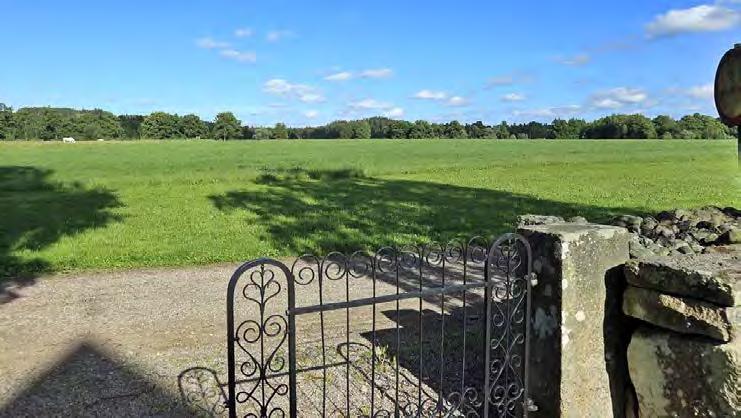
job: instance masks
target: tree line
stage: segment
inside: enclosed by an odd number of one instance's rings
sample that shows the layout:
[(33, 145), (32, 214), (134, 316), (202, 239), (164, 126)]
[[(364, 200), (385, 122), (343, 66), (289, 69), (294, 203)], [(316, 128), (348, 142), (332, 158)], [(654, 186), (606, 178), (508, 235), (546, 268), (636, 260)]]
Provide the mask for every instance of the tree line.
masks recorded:
[(231, 112), (218, 113), (213, 121), (206, 121), (194, 114), (180, 115), (163, 112), (154, 112), (148, 115), (118, 115), (99, 109), (90, 110), (44, 107), (26, 107), (14, 110), (0, 102), (0, 140), (58, 140), (64, 137), (72, 137), (79, 140), (112, 139), (152, 139), (207, 138), (224, 140), (245, 139), (279, 139), (448, 138), (536, 139), (723, 139), (736, 137), (736, 128), (727, 127), (716, 118), (696, 113), (677, 119), (664, 115), (652, 119), (640, 114), (616, 114), (589, 121), (582, 119), (556, 119), (549, 123), (536, 122), (488, 125), (480, 121), (464, 124), (457, 121), (434, 123), (422, 120), (412, 122), (381, 117), (373, 117), (357, 120), (338, 120), (325, 125), (309, 127), (289, 127), (282, 123), (269, 127), (246, 126)]

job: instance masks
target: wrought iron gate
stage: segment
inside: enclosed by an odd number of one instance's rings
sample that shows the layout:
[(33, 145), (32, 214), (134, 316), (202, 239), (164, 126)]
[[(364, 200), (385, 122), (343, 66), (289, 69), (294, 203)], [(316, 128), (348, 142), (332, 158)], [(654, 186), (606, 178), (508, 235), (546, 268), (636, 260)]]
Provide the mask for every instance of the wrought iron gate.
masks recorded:
[[(230, 417), (362, 416), (375, 417), (408, 416), (524, 417), (532, 407), (528, 397), (528, 372), (530, 313), (530, 287), (535, 284), (529, 243), (519, 235), (505, 234), (492, 243), (478, 236), (466, 242), (382, 248), (375, 252), (332, 253), (322, 257), (303, 255), (290, 266), (279, 261), (265, 258), (247, 262), (237, 269), (229, 282), (227, 298), (228, 392), (227, 404)], [(390, 306), (384, 319), (377, 310)], [(370, 322), (370, 330), (356, 332)]]

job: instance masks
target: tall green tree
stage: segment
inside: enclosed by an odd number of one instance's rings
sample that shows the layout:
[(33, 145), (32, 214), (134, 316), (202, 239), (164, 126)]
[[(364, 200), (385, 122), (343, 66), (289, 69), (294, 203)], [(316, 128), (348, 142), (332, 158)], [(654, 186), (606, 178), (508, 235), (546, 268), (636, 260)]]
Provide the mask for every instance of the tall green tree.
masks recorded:
[(697, 113), (682, 117), (679, 122), (680, 135), (685, 139), (728, 139), (729, 136), (726, 128), (718, 119)]
[(255, 137), (256, 129), (252, 127), (246, 125), (241, 128), (240, 138), (243, 139), (252, 139)]
[(377, 116), (366, 119), (369, 123), (371, 127), (371, 138), (387, 138), (390, 126), (393, 121), (390, 118), (378, 116)]
[(408, 134), (408, 137), (418, 139), (431, 138), (435, 137), (435, 133), (431, 124), (424, 120), (416, 120), (413, 124)]
[(142, 137), (150, 139), (167, 139), (181, 137), (182, 135), (179, 129), (180, 121), (177, 115), (175, 115), (163, 112), (154, 112), (143, 119), (140, 129)]
[(632, 115), (620, 115), (626, 126), (626, 130), (623, 138), (628, 139), (654, 139), (658, 138), (657, 132), (653, 123), (652, 120), (641, 114), (636, 114)]
[(273, 129), (271, 134), (273, 139), (287, 139), (288, 137), (288, 131), (286, 125), (283, 123), (276, 123)]
[(237, 139), (241, 131), (241, 120), (240, 122), (232, 112), (223, 112), (216, 115), (212, 132), (214, 138), (223, 140), (232, 139)]
[(123, 130), (123, 138), (132, 139), (141, 139), (140, 127), (145, 117), (141, 115), (119, 115), (118, 118), (121, 126)]
[(389, 126), (387, 134), (387, 138), (398, 139), (402, 139), (409, 138), (409, 132), (411, 131), (413, 124), (407, 121), (401, 120), (392, 120)]
[(11, 107), (7, 106), (3, 103), (0, 103), (0, 139), (15, 139), (15, 121), (13, 111)]
[(473, 123), (465, 125), (465, 128), (468, 138), (479, 138), (477, 139), (486, 138), (489, 134), (489, 127), (481, 121), (477, 121)]
[(208, 131), (207, 127), (204, 121), (198, 116), (194, 114), (188, 114), (183, 116), (180, 120), (180, 131), (185, 138), (198, 138), (207, 136)]
[(509, 130), (509, 126), (506, 121), (502, 121), (501, 123), (494, 128), (495, 133), (497, 138), (502, 139), (509, 139), (511, 134)]
[(467, 134), (465, 129), (458, 121), (454, 120), (445, 125), (445, 137), (448, 138), (458, 139), (467, 138)]
[(60, 113), (50, 108), (43, 108), (40, 114), (40, 119), (41, 129), (39, 132), (39, 138), (46, 141), (51, 140), (61, 139), (63, 136), (62, 132), (64, 127), (64, 119)]
[(671, 116), (663, 115), (659, 115), (652, 120), (656, 131), (657, 137), (663, 139), (671, 139), (679, 136), (679, 126), (676, 120), (674, 120)]
[(354, 139), (367, 139), (371, 137), (371, 128), (370, 123), (366, 120), (360, 120), (358, 121), (353, 121), (351, 128), (352, 131), (351, 136)]
[(69, 135), (82, 140), (92, 140), (101, 138), (108, 139), (116, 139), (121, 137), (125, 134), (119, 120), (114, 114), (98, 109), (90, 111), (83, 111), (69, 119), (69, 124), (64, 125), (63, 131), (65, 131), (65, 135)]
[(270, 128), (258, 127), (259, 128), (255, 128), (253, 138), (257, 140), (263, 140), (270, 139), (272, 135), (271, 129)]
[(559, 119), (555, 119), (552, 124), (553, 133), (555, 138), (560, 139), (577, 139), (581, 138), (587, 126), (586, 121), (572, 118), (568, 120)]

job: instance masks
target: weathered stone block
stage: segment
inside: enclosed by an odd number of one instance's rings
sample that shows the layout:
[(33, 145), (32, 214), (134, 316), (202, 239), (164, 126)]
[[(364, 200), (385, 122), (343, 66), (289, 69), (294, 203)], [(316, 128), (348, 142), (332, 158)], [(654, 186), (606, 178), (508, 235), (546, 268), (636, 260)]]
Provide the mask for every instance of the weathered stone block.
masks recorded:
[(630, 374), (637, 395), (640, 417), (741, 417), (741, 341), (737, 339), (731, 343), (723, 344), (699, 337), (690, 337), (668, 331), (644, 328), (639, 328), (634, 334), (628, 350), (628, 359)]
[(518, 225), (524, 226), (533, 225), (543, 225), (548, 224), (561, 223), (565, 222), (563, 217), (546, 215), (528, 214), (518, 216)]
[(634, 286), (652, 289), (664, 293), (682, 296), (708, 301), (723, 306), (737, 306), (741, 298), (741, 258), (733, 255), (713, 254), (698, 254), (679, 257), (654, 257), (638, 260), (632, 260), (625, 265), (625, 275), (628, 283)]
[(556, 223), (547, 225), (520, 226), (519, 233), (528, 239), (533, 249), (533, 266), (539, 282), (532, 292), (533, 319), (530, 364), (531, 397), (540, 410), (529, 415), (535, 417), (624, 417), (625, 400), (623, 394), (627, 383), (627, 366), (625, 362), (625, 346), (618, 348), (623, 327), (612, 323), (616, 315), (623, 318), (619, 301), (622, 295), (622, 289), (608, 297), (606, 283), (609, 272), (617, 273), (622, 281), (622, 268), (614, 269), (628, 260), (628, 242), (631, 236), (625, 228), (590, 224)]
[(703, 335), (727, 343), (731, 338), (733, 317), (735, 308), (726, 308), (707, 302), (668, 295), (652, 290), (628, 286), (624, 294), (623, 303), (623, 309), (624, 313), (633, 317), (667, 329), (687, 334)]

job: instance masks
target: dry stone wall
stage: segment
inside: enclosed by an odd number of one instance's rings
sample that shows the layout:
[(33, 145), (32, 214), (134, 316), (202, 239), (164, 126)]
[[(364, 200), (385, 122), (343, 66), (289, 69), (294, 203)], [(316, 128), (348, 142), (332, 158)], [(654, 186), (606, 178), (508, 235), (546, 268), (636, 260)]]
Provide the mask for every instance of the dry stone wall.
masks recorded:
[[(604, 368), (584, 378), (587, 382), (607, 369), (611, 386), (612, 417), (741, 417), (741, 339), (739, 333), (741, 314), (741, 212), (733, 208), (704, 207), (692, 210), (673, 210), (646, 217), (628, 215), (615, 217), (610, 223), (624, 231), (630, 252), (618, 267), (606, 270), (604, 265), (590, 267), (590, 251), (572, 252), (564, 249), (581, 248), (569, 242), (575, 237), (588, 236), (597, 226), (580, 217), (565, 220), (555, 216), (527, 215), (520, 217), (520, 232), (531, 238), (537, 265), (552, 257), (552, 262), (535, 271), (547, 278), (548, 286), (534, 291), (549, 295), (548, 304), (558, 306), (552, 326), (561, 341), (573, 341), (573, 327), (566, 321), (570, 313), (567, 288), (575, 281), (592, 284), (589, 292), (580, 292), (580, 303), (595, 303), (594, 297), (604, 296), (602, 336), (582, 334), (582, 338), (601, 338), (604, 344)], [(561, 349), (558, 358), (560, 386), (567, 387), (579, 373), (584, 374), (584, 363), (569, 357), (569, 351)], [(549, 416), (570, 416), (573, 411), (562, 406), (578, 404), (567, 391), (561, 390), (557, 403), (562, 407)], [(591, 256), (598, 262), (606, 256), (619, 259), (608, 238)], [(539, 331), (537, 310), (547, 308), (534, 304), (534, 331)], [(576, 264), (587, 268), (571, 271), (562, 267)], [(598, 279), (606, 291), (599, 291), (594, 286)], [(593, 391), (592, 395), (604, 397), (606, 392)], [(623, 236), (616, 230), (614, 237)]]
[(668, 416), (685, 417), (733, 417), (741, 415), (741, 341), (737, 336), (739, 326), (741, 259), (738, 255), (702, 254), (682, 257), (656, 256), (628, 262), (624, 270), (628, 285), (623, 297), (623, 313), (641, 321), (628, 347), (629, 373), (636, 392), (641, 416), (652, 417)]

